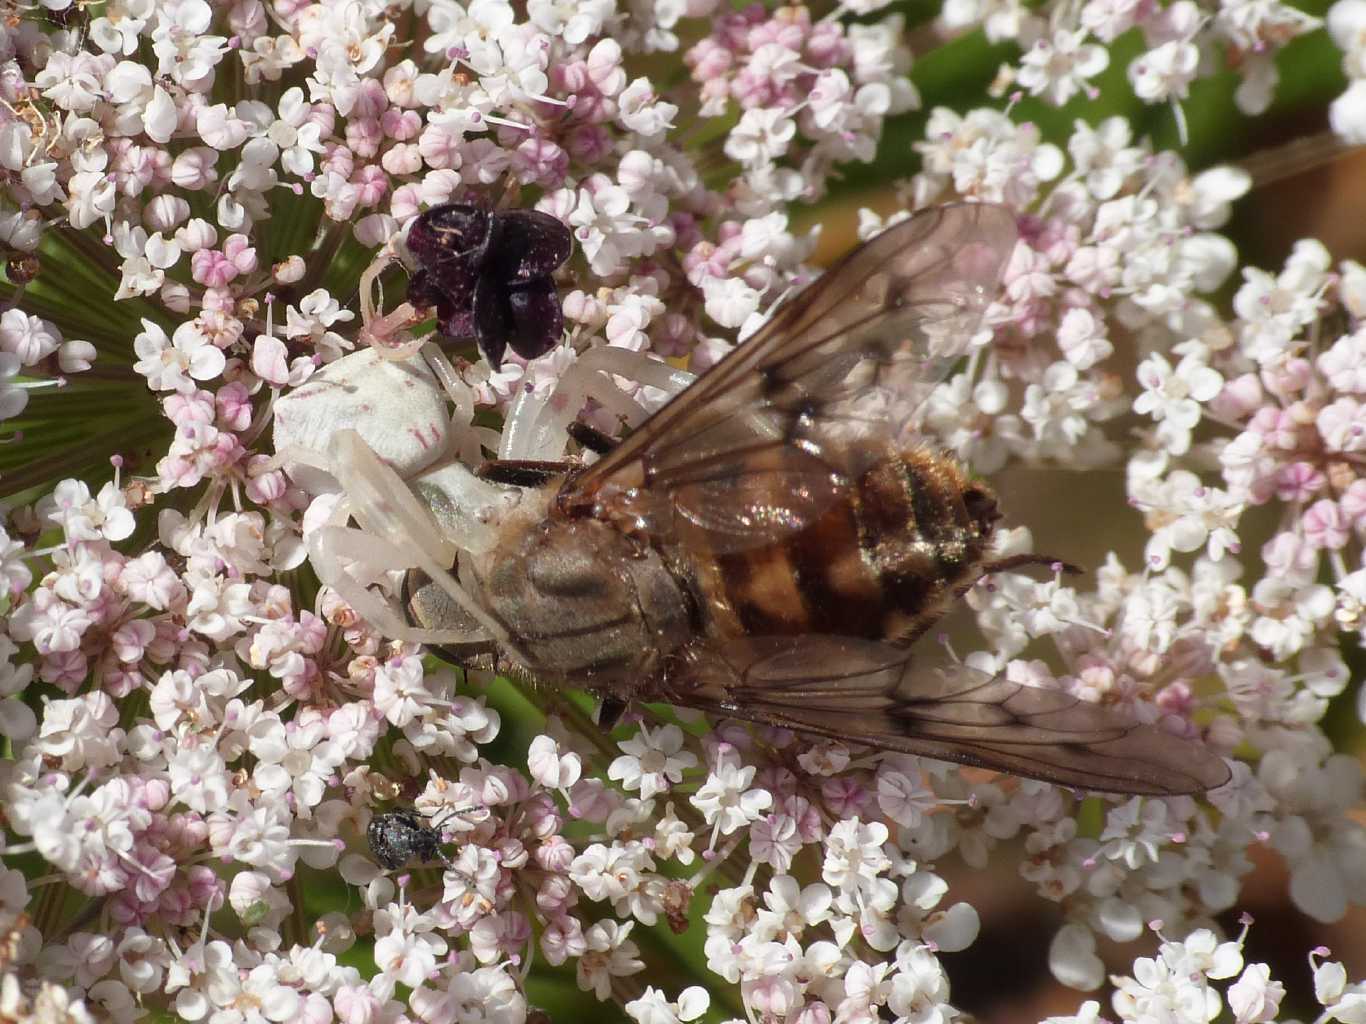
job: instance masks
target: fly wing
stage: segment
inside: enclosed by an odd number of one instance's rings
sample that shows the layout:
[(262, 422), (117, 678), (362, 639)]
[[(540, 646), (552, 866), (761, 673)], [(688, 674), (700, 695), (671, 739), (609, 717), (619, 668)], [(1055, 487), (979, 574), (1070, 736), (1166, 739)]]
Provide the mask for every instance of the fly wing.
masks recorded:
[(854, 250), (787, 305), (774, 318), (585, 473), (566, 482), (561, 507), (592, 505), (601, 498), (631, 494), (641, 521), (670, 522), (677, 516), (705, 532), (714, 551), (764, 544), (810, 525), (852, 478), (902, 435), (924, 397), (964, 352), (984, 310), (997, 293), (1001, 272), (1016, 240), (1015, 217), (1004, 207), (987, 204), (956, 204), (923, 210)]
[(978, 766), (1076, 788), (1108, 792), (1163, 796), (1200, 793), (1228, 782), (1231, 773), (1222, 759), (1196, 742), (1178, 736), (1158, 726), (1138, 723), (1123, 713), (1052, 690), (1026, 686), (960, 665), (912, 673), (910, 652), (891, 645), (849, 637), (809, 636), (756, 638), (696, 657), (675, 701), (727, 716), (833, 739)]

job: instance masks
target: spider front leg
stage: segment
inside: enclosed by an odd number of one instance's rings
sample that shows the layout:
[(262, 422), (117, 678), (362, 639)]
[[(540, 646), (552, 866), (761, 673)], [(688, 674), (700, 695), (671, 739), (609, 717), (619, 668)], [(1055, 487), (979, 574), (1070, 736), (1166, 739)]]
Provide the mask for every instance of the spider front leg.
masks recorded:
[(672, 397), (693, 381), (694, 375), (628, 350), (608, 346), (588, 350), (562, 373), (547, 399), (540, 401), (528, 395), (522, 395), (509, 412), (499, 451), (499, 459), (553, 460), (562, 456), (570, 433), (570, 425), (576, 421), (590, 398), (630, 427), (639, 426), (648, 415), (645, 406), (625, 392), (617, 378), (656, 388)]
[[(493, 529), (468, 510), (472, 500), (496, 500), (501, 494), (487, 495), (486, 490), (496, 490), (475, 479), (463, 465), (453, 463), (421, 476), (411, 488), (353, 431), (343, 431), (334, 439), (330, 461), (346, 496), (346, 507), (366, 534), (387, 544), (388, 570), (420, 570), (450, 598), (459, 613), (448, 618), (459, 623), (452, 637), (450, 629), (442, 628), (443, 640), (508, 642), (505, 630), (460, 584), (454, 570), (461, 550), (451, 538), (460, 536), (466, 549), (486, 548), (493, 543)], [(473, 634), (466, 624), (471, 622), (482, 628), (482, 635)], [(327, 535), (334, 545), (342, 541), (333, 535)], [(433, 508), (440, 508), (441, 523)], [(389, 629), (397, 624), (388, 619)]]
[(465, 630), (416, 628), (398, 612), (391, 600), (376, 592), (375, 587), (388, 585), (387, 576), (408, 559), (409, 554), (402, 546), (393, 544), (364, 530), (337, 526), (322, 526), (311, 532), (307, 540), (310, 560), (321, 582), (334, 590), (370, 625), (386, 637), (404, 642), (432, 644), (471, 643), (487, 644), (490, 638), (478, 626)]

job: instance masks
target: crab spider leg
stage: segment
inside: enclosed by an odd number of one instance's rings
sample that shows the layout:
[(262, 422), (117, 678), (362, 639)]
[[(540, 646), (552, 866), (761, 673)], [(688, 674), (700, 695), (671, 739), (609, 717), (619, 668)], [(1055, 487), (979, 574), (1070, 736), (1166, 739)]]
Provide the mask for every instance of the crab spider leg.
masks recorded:
[(288, 473), (293, 466), (302, 465), (331, 475), (329, 463), (322, 454), (299, 444), (288, 444), (278, 449), (265, 465), (265, 471), (272, 471), (282, 469)]
[[(443, 630), (425, 630), (411, 626), (397, 613), (392, 605), (369, 589), (371, 583), (406, 557), (404, 550), (362, 530), (335, 526), (323, 526), (311, 532), (307, 541), (310, 558), (322, 582), (336, 591), (352, 609), (385, 636), (401, 641), (417, 643), (475, 643), (488, 641), (488, 634)], [(376, 571), (367, 579), (355, 574), (362, 566)]]
[(481, 459), (481, 445), (487, 441), (486, 430), (472, 426), (475, 412), (473, 394), (443, 351), (436, 344), (428, 343), (421, 350), (420, 354), (430, 368), (454, 407), (450, 422), (449, 450), (466, 463), (475, 464)]
[(335, 441), (335, 464), (354, 515), (365, 529), (382, 538), (402, 540), (402, 548), (413, 557), (407, 567), (420, 568), (501, 645), (516, 652), (516, 647), (504, 628), (480, 606), (451, 573), (460, 549), (444, 537), (431, 513), (392, 469), (384, 465), (354, 430), (340, 432)]
[(559, 378), (549, 399), (533, 417), (530, 425), (522, 429), (521, 420), (526, 414), (516, 408), (508, 415), (509, 422), (515, 421), (519, 428), (511, 438), (506, 432), (499, 454), (500, 459), (550, 459), (563, 454), (566, 431), (590, 397), (632, 426), (640, 425), (647, 412), (638, 401), (626, 395), (614, 378), (621, 377), (676, 394), (694, 379), (693, 375), (628, 350), (604, 347), (587, 351)]

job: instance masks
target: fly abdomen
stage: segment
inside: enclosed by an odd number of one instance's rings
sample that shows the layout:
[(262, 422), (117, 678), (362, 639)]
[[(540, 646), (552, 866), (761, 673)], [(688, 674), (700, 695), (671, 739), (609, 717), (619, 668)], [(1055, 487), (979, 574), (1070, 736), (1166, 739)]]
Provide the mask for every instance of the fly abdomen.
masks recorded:
[(883, 639), (906, 635), (925, 615), (937, 615), (954, 588), (970, 577), (981, 560), (995, 519), (994, 501), (984, 488), (970, 484), (954, 460), (919, 447), (900, 451), (889, 450), (839, 491), (813, 524), (771, 543), (715, 554), (714, 565), (698, 567), (698, 584), (717, 631), (755, 636), (772, 635), (827, 634)]

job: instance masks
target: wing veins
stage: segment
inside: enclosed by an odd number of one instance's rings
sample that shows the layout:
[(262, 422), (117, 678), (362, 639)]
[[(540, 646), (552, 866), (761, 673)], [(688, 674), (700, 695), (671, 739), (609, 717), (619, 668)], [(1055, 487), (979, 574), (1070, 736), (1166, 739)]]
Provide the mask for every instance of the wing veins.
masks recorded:
[[(957, 314), (970, 315), (985, 307), (1014, 241), (1014, 215), (1002, 207), (986, 204), (952, 204), (919, 212), (847, 254), (760, 329), (621, 444), (568, 485), (563, 497), (574, 505), (616, 480), (627, 491), (648, 478), (657, 483), (650, 464), (663, 454), (680, 463), (690, 461), (686, 453), (713, 436), (720, 442), (745, 432), (764, 429), (764, 408), (792, 415), (791, 404), (844, 398), (867, 384), (855, 369), (865, 361), (881, 366), (898, 363), (898, 352), (919, 363), (918, 346), (925, 344), (924, 328), (936, 323), (953, 332)], [(883, 419), (873, 417), (845, 422), (872, 430), (889, 426)], [(768, 388), (788, 390), (786, 395), (765, 395), (765, 379), (777, 381)], [(835, 361), (853, 357), (841, 378)], [(790, 442), (804, 432), (778, 427)], [(960, 256), (964, 261), (958, 277), (953, 271)], [(887, 335), (877, 336), (879, 325), (887, 325)]]

